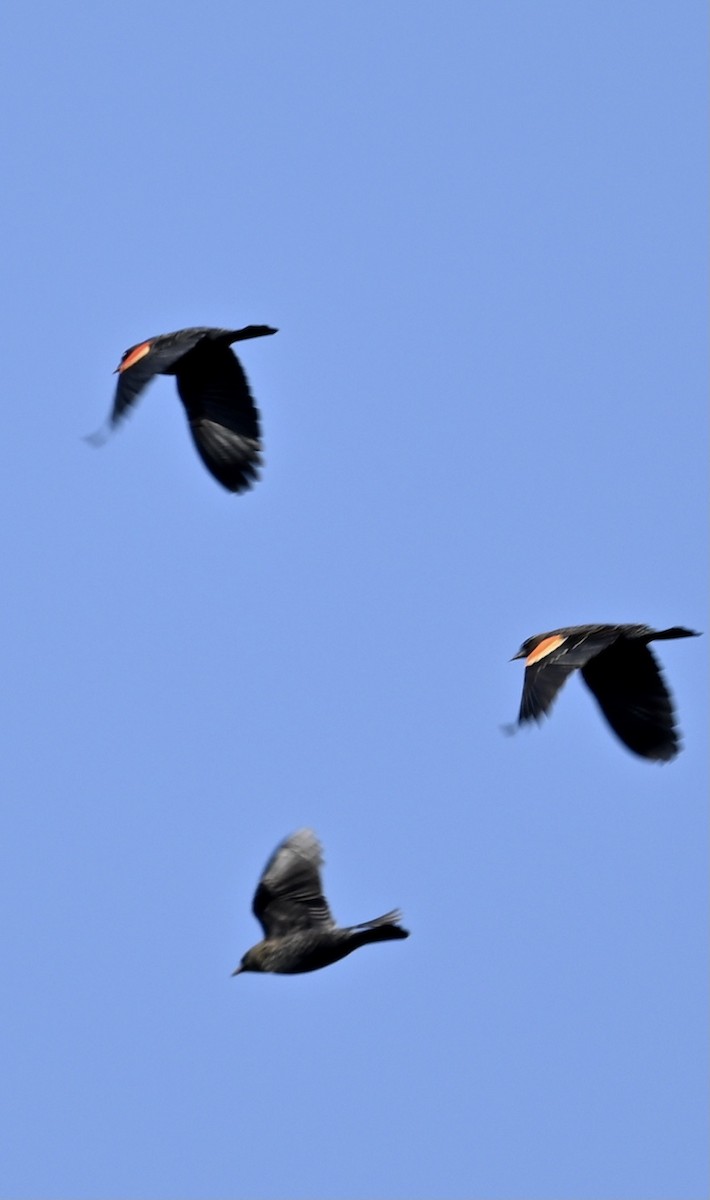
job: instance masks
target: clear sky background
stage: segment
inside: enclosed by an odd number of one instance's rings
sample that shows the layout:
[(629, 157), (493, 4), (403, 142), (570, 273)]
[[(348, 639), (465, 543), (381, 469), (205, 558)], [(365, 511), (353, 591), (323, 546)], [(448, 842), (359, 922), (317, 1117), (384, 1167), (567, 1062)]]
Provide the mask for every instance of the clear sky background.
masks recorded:
[[(697, 3), (452, 0), (448, 3), (135, 3), (59, 6), (14, 4), (5, 33), (3, 368), (3, 672), (1, 1193), (7, 1197), (212, 1200), (698, 1200), (707, 1194), (707, 639), (658, 645), (685, 737), (684, 753), (664, 768), (633, 757), (612, 737), (580, 679), (571, 679), (546, 725), (506, 739), (500, 727), (517, 716), (523, 665), (507, 662), (525, 637), (563, 624), (626, 621), (707, 629), (706, 553), (704, 7)], [(99, 452), (80, 440), (107, 417), (120, 353), (147, 337), (197, 323), (236, 327), (253, 322), (278, 325), (279, 334), (239, 349), (262, 413), (266, 466), (261, 483), (243, 498), (224, 493), (198, 462), (172, 380), (157, 379), (121, 431)], [(364, 949), (329, 970), (297, 978), (229, 975), (259, 931), (249, 909), (259, 873), (278, 840), (311, 824), (326, 846), (326, 890), (337, 918), (353, 923), (401, 904), (411, 940)]]

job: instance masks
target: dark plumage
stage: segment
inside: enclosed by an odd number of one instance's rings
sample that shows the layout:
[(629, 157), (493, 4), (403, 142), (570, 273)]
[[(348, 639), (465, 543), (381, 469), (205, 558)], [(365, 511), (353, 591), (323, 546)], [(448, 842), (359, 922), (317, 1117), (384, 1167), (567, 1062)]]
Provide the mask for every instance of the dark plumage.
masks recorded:
[[(119, 377), (108, 428), (114, 429), (155, 374), (176, 375), (178, 393), (184, 405), (196, 448), (208, 470), (228, 491), (237, 492), (247, 490), (257, 478), (261, 459), (261, 442), (259, 417), (242, 366), (230, 347), (233, 342), (274, 334), (277, 330), (268, 326), (248, 326), (238, 331), (205, 327), (188, 328), (149, 339), (125, 351), (117, 370)], [(105, 434), (101, 432), (89, 439), (98, 445), (105, 439)]]
[(302, 829), (282, 841), (267, 863), (254, 896), (252, 908), (264, 931), (264, 939), (247, 951), (233, 975), (249, 971), (292, 974), (312, 971), (332, 964), (359, 947), (370, 943), (407, 938), (410, 934), (397, 923), (401, 915), (398, 911), (393, 911), (371, 921), (351, 927), (339, 927), (334, 920), (322, 892), (320, 868), (323, 863), (321, 845), (311, 829)]
[(648, 760), (668, 761), (675, 757), (680, 747), (672, 700), (655, 657), (649, 647), (649, 642), (700, 635), (681, 626), (658, 631), (643, 625), (589, 625), (559, 629), (534, 636), (525, 641), (514, 659), (525, 658), (526, 666), (518, 724), (540, 719), (549, 711), (558, 692), (573, 671), (579, 669), (613, 731), (631, 751)]

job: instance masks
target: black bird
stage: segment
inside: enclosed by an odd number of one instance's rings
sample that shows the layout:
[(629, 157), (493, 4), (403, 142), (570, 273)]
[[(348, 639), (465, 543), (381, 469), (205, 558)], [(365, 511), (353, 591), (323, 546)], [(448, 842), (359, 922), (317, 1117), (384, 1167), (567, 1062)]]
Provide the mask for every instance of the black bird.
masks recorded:
[(549, 711), (558, 692), (573, 671), (579, 669), (613, 731), (630, 750), (643, 758), (660, 761), (671, 761), (680, 749), (672, 700), (655, 657), (649, 647), (649, 642), (701, 635), (682, 627), (656, 631), (646, 625), (624, 625), (591, 625), (563, 628), (536, 635), (525, 641), (514, 659), (525, 659), (524, 687), (518, 720), (519, 725), (534, 720), (539, 721)]
[[(235, 342), (276, 333), (276, 328), (253, 324), (237, 331), (207, 327), (189, 328), (151, 338), (130, 348), (125, 352), (117, 369), (119, 377), (109, 423), (109, 431), (120, 422), (142, 391), (156, 374), (176, 375), (178, 393), (184, 405), (192, 435), (198, 452), (209, 472), (230, 492), (246, 491), (258, 477), (258, 469), (261, 464), (261, 444), (259, 415), (251, 395), (245, 373), (230, 345)], [(107, 435), (100, 431), (88, 440), (100, 445)]]
[(267, 863), (255, 893), (252, 908), (264, 931), (264, 939), (246, 952), (233, 975), (251, 971), (291, 974), (309, 972), (332, 964), (367, 943), (408, 938), (409, 933), (398, 924), (401, 914), (395, 910), (371, 921), (351, 927), (340, 927), (335, 923), (323, 894), (319, 868), (323, 863), (321, 846), (312, 829), (301, 829), (284, 840), (277, 848)]

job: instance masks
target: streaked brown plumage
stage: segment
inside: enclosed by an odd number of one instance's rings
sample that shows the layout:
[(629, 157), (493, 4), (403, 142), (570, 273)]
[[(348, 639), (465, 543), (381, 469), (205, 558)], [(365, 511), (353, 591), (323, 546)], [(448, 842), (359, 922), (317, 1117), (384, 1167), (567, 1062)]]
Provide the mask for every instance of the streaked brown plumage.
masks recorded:
[[(192, 436), (199, 454), (210, 473), (230, 492), (241, 492), (250, 488), (257, 478), (261, 459), (261, 442), (259, 416), (242, 366), (230, 347), (233, 342), (274, 334), (277, 330), (268, 326), (248, 326), (238, 331), (206, 327), (189, 328), (151, 338), (130, 348), (125, 352), (117, 369), (119, 377), (108, 429), (114, 429), (155, 374), (176, 375), (178, 393), (185, 408)], [(88, 440), (100, 445), (106, 435), (101, 431)]]
[(334, 920), (322, 892), (320, 869), (323, 861), (321, 845), (311, 829), (301, 829), (283, 841), (269, 859), (254, 895), (252, 910), (264, 930), (264, 939), (246, 952), (233, 975), (248, 972), (268, 972), (290, 974), (309, 972), (332, 964), (365, 944), (406, 938), (410, 934), (398, 924), (401, 914), (393, 911), (371, 921), (351, 927), (339, 927)]
[(579, 669), (613, 731), (632, 752), (649, 760), (668, 761), (675, 757), (680, 747), (672, 700), (649, 642), (700, 635), (679, 626), (657, 632), (646, 625), (588, 625), (558, 629), (528, 638), (513, 659), (526, 659), (523, 695), (517, 724), (541, 719), (549, 711), (558, 692), (573, 671)]

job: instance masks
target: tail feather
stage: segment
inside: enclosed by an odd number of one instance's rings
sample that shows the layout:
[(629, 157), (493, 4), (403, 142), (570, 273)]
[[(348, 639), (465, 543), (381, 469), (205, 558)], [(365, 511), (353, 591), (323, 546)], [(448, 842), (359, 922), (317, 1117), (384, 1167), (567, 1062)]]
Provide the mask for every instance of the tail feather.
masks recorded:
[(660, 631), (653, 631), (650, 636), (645, 639), (646, 641), (667, 640), (681, 638), (701, 636), (698, 632), (687, 629), (684, 627), (672, 627), (668, 629)]
[(279, 331), (276, 328), (264, 325), (250, 325), (239, 330), (227, 331), (229, 335), (227, 340), (231, 344), (238, 341), (275, 334)]
[(393, 910), (379, 917), (352, 928), (351, 932), (356, 940), (358, 946), (384, 941), (403, 939), (409, 937), (409, 931), (405, 929), (398, 923), (402, 916), (400, 910)]

